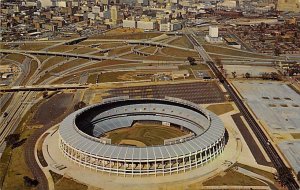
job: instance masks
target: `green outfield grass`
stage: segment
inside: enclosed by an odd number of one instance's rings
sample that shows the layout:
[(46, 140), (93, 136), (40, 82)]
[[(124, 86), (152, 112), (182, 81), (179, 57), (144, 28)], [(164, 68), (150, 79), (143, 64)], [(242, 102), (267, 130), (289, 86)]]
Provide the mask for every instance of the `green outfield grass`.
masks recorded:
[(118, 144), (123, 140), (130, 140), (139, 141), (143, 143), (148, 146), (157, 145), (163, 145), (165, 141), (163, 140), (182, 136), (188, 133), (185, 131), (181, 131), (181, 130), (174, 127), (171, 127), (154, 124), (144, 124), (136, 123), (134, 126), (111, 131), (107, 133), (107, 137), (111, 139), (113, 144)]

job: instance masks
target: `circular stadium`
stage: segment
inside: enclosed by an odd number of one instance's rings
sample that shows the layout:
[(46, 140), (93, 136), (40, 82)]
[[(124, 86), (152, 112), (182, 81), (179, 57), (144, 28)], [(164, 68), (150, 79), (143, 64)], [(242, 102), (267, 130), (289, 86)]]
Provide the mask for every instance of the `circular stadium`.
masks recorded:
[[(223, 152), (225, 144), (225, 129), (220, 119), (214, 114), (201, 108), (197, 105), (193, 103), (179, 99), (168, 97), (164, 99), (152, 99), (148, 98), (136, 99), (131, 99), (127, 97), (118, 97), (116, 98), (105, 99), (102, 103), (86, 107), (71, 114), (60, 123), (59, 132), (59, 147), (64, 156), (81, 166), (99, 171), (104, 172), (127, 176), (144, 175), (167, 175), (188, 171), (194, 168), (200, 167), (214, 159)], [(122, 130), (134, 129), (137, 122), (141, 126), (147, 126), (148, 129), (141, 138), (137, 132), (137, 139), (121, 139)], [(127, 131), (128, 135), (133, 135), (134, 131)], [(155, 134), (157, 127), (161, 130), (159, 133)], [(165, 136), (161, 137), (154, 139), (158, 136)], [(146, 141), (147, 138), (151, 140)]]

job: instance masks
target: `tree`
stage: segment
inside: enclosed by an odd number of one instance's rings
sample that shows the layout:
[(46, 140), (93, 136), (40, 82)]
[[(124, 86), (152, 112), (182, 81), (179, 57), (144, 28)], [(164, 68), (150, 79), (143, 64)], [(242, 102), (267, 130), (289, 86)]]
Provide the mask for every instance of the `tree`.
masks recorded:
[(5, 139), (5, 140), (8, 146), (13, 144), (17, 142), (19, 140), (20, 136), (20, 134), (12, 134), (8, 135)]
[(238, 77), (236, 76), (236, 72), (235, 71), (231, 73), (233, 78), (234, 78)]
[(45, 91), (43, 93), (43, 98), (48, 98), (48, 93), (49, 92)]
[(75, 111), (83, 108), (86, 106), (86, 103), (82, 101), (78, 102), (76, 105), (75, 103), (74, 109)]
[(250, 73), (246, 72), (248, 73), (245, 73), (245, 76), (247, 79), (251, 77)]
[(190, 65), (196, 65), (195, 60), (196, 62), (195, 58), (191, 57), (187, 57), (188, 62), (189, 60)]
[(275, 56), (279, 56), (281, 53), (281, 51), (279, 47), (277, 45), (274, 50), (274, 54)]

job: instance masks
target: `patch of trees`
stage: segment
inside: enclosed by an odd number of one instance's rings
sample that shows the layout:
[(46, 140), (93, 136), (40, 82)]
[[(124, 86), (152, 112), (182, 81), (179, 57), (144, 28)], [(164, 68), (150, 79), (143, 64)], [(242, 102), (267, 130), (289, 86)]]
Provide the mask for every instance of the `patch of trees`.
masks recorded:
[(12, 145), (17, 142), (19, 141), (20, 135), (21, 134), (12, 134), (8, 135), (5, 139), (5, 140), (8, 146)]
[(195, 61), (196, 61), (195, 58), (191, 57), (187, 57), (188, 62), (189, 60), (190, 65), (197, 65)]
[(86, 105), (86, 103), (82, 101), (78, 102), (76, 105), (75, 103), (74, 109), (75, 111), (85, 107)]
[(48, 98), (49, 96), (47, 91), (44, 91), (42, 94), (44, 99)]
[(26, 176), (23, 177), (24, 181), (24, 185), (27, 187), (35, 187), (40, 183), (35, 179), (31, 179), (30, 177)]
[(22, 145), (26, 142), (27, 138), (20, 140), (20, 134), (12, 134), (8, 135), (5, 139), (5, 140), (7, 144), (7, 146), (11, 146), (12, 149), (16, 148)]
[(262, 79), (265, 80), (280, 80), (280, 77), (278, 73), (274, 72), (269, 73), (265, 72), (263, 73), (262, 74)]

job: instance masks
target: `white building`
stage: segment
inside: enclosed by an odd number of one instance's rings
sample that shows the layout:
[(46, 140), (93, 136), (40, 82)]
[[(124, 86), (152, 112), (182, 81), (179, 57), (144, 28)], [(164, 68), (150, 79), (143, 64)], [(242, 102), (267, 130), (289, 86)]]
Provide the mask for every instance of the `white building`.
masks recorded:
[(138, 3), (144, 6), (148, 6), (149, 4), (149, 0), (137, 0), (137, 4)]
[(222, 43), (223, 41), (222, 37), (219, 37), (218, 31), (218, 27), (216, 26), (209, 26), (209, 35), (206, 35), (205, 40), (210, 43)]
[(95, 14), (91, 12), (89, 13), (88, 14), (88, 18), (94, 20), (96, 19), (96, 14)]
[(159, 30), (162, 31), (174, 31), (182, 29), (182, 24), (179, 22), (172, 23), (168, 22), (169, 23), (163, 23), (159, 25)]
[(209, 36), (213, 38), (218, 38), (218, 27), (216, 26), (209, 26)]
[(137, 22), (134, 20), (123, 20), (123, 28), (136, 28), (137, 26)]
[(147, 30), (153, 30), (157, 28), (157, 21), (137, 21), (137, 28)]
[(221, 3), (218, 3), (218, 6), (222, 7), (231, 8), (236, 8), (237, 6), (237, 5), (236, 1), (228, 0)]
[(92, 9), (92, 13), (98, 14), (98, 16), (101, 11), (99, 6), (93, 6)]
[(53, 5), (52, 1), (50, 0), (40, 0), (41, 4), (41, 7), (49, 7)]

